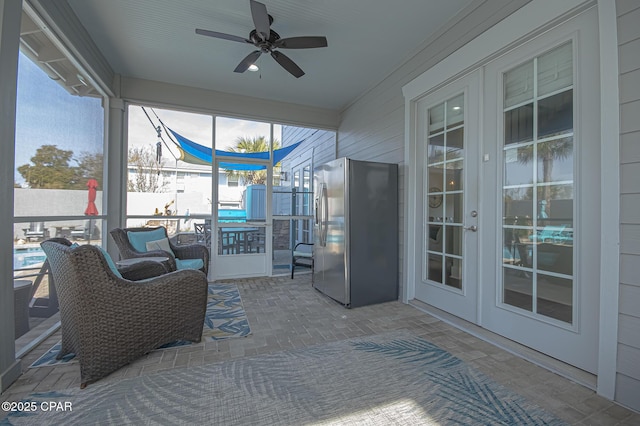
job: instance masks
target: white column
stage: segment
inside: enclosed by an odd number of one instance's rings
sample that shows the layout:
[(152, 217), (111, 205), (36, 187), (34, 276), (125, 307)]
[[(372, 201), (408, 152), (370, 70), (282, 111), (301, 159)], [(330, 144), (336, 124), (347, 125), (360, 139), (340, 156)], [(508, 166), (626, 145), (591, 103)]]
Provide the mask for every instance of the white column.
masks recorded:
[(20, 39), (20, 27), (22, 8), (22, 0), (0, 0), (0, 73), (1, 77), (0, 82), (0, 197), (3, 201), (0, 205), (0, 238), (0, 387), (3, 392), (21, 374), (20, 360), (15, 360), (14, 313), (13, 266), (13, 233), (14, 193), (13, 189), (15, 160), (15, 134), (18, 56)]
[(107, 250), (114, 259), (118, 258), (118, 249), (108, 232), (114, 228), (125, 226), (125, 220), (126, 192), (127, 184), (126, 180), (127, 154), (125, 136), (125, 104), (121, 98), (109, 98), (106, 108), (107, 114), (107, 123), (105, 127), (107, 131), (105, 151), (107, 160), (106, 196), (107, 216), (105, 227), (106, 231), (105, 236), (107, 243)]

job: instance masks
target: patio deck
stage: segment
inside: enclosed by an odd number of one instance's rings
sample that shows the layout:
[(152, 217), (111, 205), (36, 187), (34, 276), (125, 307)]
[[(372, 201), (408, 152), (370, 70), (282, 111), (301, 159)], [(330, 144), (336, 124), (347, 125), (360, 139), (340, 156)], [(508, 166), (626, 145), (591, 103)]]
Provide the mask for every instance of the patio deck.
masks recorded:
[[(248, 337), (211, 342), (154, 352), (113, 373), (102, 381), (115, 381), (186, 366), (196, 366), (230, 359), (262, 354), (397, 330), (406, 329), (440, 346), (483, 372), (497, 382), (518, 393), (570, 424), (625, 425), (640, 425), (640, 415), (596, 395), (594, 391), (575, 383), (456, 328), (412, 306), (394, 302), (348, 310), (313, 289), (310, 284), (311, 274), (301, 274), (293, 280), (285, 277), (234, 280), (239, 289), (252, 331)], [(78, 387), (80, 383), (79, 368), (77, 364), (29, 369), (29, 365), (61, 338), (58, 331), (22, 359), (24, 373), (1, 397), (2, 401), (18, 401), (31, 393)]]

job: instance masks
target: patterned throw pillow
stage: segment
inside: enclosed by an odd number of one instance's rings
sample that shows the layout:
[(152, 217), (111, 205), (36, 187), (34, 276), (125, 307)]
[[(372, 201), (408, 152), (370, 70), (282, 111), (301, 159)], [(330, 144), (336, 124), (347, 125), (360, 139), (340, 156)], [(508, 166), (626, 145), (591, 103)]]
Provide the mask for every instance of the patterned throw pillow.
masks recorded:
[(139, 252), (143, 252), (147, 251), (146, 247), (146, 243), (151, 241), (155, 241), (166, 237), (165, 228), (158, 228), (148, 231), (128, 231), (127, 236), (132, 246), (135, 250)]
[(146, 250), (148, 251), (159, 250), (165, 251), (169, 253), (174, 257), (175, 257), (175, 255), (171, 249), (169, 242), (167, 238), (162, 238), (162, 239), (151, 241), (146, 242)]

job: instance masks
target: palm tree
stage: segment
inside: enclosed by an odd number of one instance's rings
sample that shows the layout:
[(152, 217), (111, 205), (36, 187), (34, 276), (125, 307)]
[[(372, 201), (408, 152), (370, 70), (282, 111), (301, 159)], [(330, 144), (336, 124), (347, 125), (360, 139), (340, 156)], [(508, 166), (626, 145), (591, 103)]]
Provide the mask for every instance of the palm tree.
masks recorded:
[[(537, 144), (537, 159), (542, 162), (542, 182), (548, 183), (552, 181), (553, 164), (555, 160), (561, 160), (566, 159), (573, 153), (573, 138), (569, 137), (559, 139)], [(518, 149), (518, 162), (525, 164), (533, 161), (533, 145), (529, 145)], [(544, 196), (538, 201), (545, 200), (547, 206), (550, 206), (552, 191), (550, 186), (544, 185)]]
[[(269, 144), (268, 139), (264, 136), (252, 137), (254, 138), (243, 137), (239, 137), (235, 140), (236, 145), (228, 149), (231, 152), (244, 153), (269, 152)], [(266, 170), (239, 170), (227, 169), (225, 174), (229, 177), (238, 177), (243, 179), (245, 185), (256, 184), (265, 184), (267, 176)], [(280, 147), (280, 142), (277, 140), (273, 140), (273, 147), (274, 150)], [(279, 166), (279, 162), (276, 166)]]

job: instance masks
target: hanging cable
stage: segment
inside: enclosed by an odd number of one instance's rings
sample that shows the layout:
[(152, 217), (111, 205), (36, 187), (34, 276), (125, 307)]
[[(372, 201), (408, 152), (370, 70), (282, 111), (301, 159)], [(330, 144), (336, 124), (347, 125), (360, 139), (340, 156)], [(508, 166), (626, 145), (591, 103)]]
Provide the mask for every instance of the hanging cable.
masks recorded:
[[(176, 161), (180, 159), (174, 155), (169, 146), (164, 139), (161, 134), (159, 134), (159, 138), (165, 146), (169, 152)], [(146, 107), (141, 107), (147, 118), (152, 126), (157, 133), (158, 131), (158, 127), (160, 126), (156, 126), (147, 112), (145, 108)], [(169, 136), (171, 138), (170, 134), (166, 130), (166, 128), (162, 122), (158, 117), (158, 119), (164, 128), (165, 127), (165, 131)], [(179, 146), (176, 142), (172, 140), (173, 143), (177, 146)]]
[(169, 138), (176, 146), (180, 146), (179, 144), (174, 138), (170, 130), (159, 117), (152, 108), (151, 110), (164, 129), (166, 134)]
[(156, 160), (158, 167), (158, 169), (157, 174), (160, 175), (160, 171), (162, 155), (162, 136), (161, 132), (162, 132), (161, 126), (157, 126), (156, 129), (157, 133), (156, 154)]

